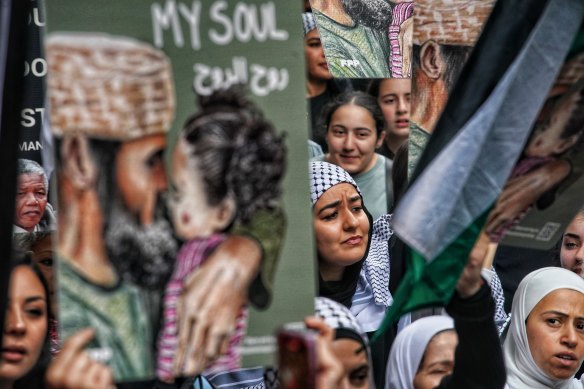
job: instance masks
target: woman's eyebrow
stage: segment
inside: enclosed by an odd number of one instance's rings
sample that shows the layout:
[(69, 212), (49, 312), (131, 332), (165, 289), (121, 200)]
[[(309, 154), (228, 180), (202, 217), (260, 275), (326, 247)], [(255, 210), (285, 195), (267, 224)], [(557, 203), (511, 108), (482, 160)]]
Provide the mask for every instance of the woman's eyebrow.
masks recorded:
[(567, 232), (563, 236), (564, 238), (567, 237), (580, 240), (580, 236), (576, 234)]
[(322, 207), (318, 212), (318, 214), (319, 214), (325, 210), (328, 209), (332, 208), (336, 208), (340, 203), (340, 200), (337, 200)]
[(438, 365), (453, 366), (454, 364), (452, 360), (445, 359), (445, 360), (436, 361), (427, 365), (428, 368)]
[(34, 302), (40, 300), (44, 301), (44, 297), (39, 295), (34, 295), (36, 296), (32, 296), (28, 297), (25, 299), (25, 303), (26, 303)]
[(381, 99), (388, 97), (397, 97), (397, 94), (392, 92), (391, 93), (387, 93), (380, 96)]

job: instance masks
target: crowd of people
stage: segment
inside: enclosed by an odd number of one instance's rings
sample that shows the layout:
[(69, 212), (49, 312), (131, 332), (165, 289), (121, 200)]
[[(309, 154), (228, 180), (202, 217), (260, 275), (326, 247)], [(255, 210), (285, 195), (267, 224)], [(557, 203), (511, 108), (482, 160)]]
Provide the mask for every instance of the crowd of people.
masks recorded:
[[(269, 387), (277, 380), (278, 366), (241, 369), (239, 350), (245, 332), (248, 303), (260, 307), (269, 301), (269, 281), (257, 281), (280, 250), (265, 242), (278, 241), (280, 210), (277, 205), (287, 152), (282, 140), (257, 108), (236, 88), (200, 99), (200, 112), (187, 120), (171, 153), (171, 176), (165, 175), (161, 151), (166, 143), (168, 112), (159, 113), (163, 128), (149, 128), (136, 136), (119, 127), (104, 140), (102, 127), (86, 137), (60, 122), (57, 146), (60, 152), (59, 227), (59, 256), (54, 252), (55, 210), (49, 202), (48, 173), (35, 161), (19, 159), (12, 262), (0, 361), (0, 388), (112, 388), (117, 378), (155, 375), (158, 379), (138, 387), (175, 388), (234, 388)], [(337, 80), (331, 75), (310, 5), (302, 15), (307, 77), (306, 89), (310, 161), (308, 167), (310, 198), (306, 202), (312, 214), (318, 281), (313, 317), (304, 318), (306, 327), (316, 334), (315, 384), (318, 389), (349, 388), (429, 389), (438, 388), (582, 388), (581, 371), (584, 355), (584, 210), (569, 223), (547, 265), (525, 275), (507, 303), (496, 271), (490, 262), (489, 245), (498, 240), (489, 224), (475, 243), (449, 303), (444, 306), (407, 314), (381, 336), (374, 339), (407, 266), (404, 244), (392, 232), (392, 214), (407, 185), (409, 128), (433, 127), (426, 122), (410, 123), (411, 78)], [(549, 121), (581, 129), (584, 125), (582, 85), (560, 101)], [(580, 132), (566, 135), (560, 150), (545, 146), (539, 130), (531, 139), (525, 158), (550, 163), (566, 150), (580, 143)], [(97, 292), (123, 300), (128, 313), (141, 312), (130, 320), (106, 323), (115, 314), (90, 307), (83, 294)], [(412, 69), (384, 67), (388, 74), (423, 73), (424, 63), (415, 60), (421, 49), (441, 56), (440, 43), (425, 43), (402, 55), (413, 61)], [(109, 204), (105, 197), (120, 178), (99, 174), (115, 170), (130, 173), (119, 182), (120, 202)], [(114, 355), (104, 355), (86, 348), (97, 336), (110, 345)], [(56, 296), (54, 263), (59, 260), (60, 279), (69, 285)], [(122, 227), (132, 219), (129, 214), (140, 219), (139, 236)], [(144, 316), (147, 307), (161, 324), (157, 334)], [(148, 172), (131, 172), (137, 158), (148, 160)], [(244, 229), (255, 222), (272, 226), (271, 232)], [(167, 223), (171, 223), (182, 244), (164, 234)], [(151, 238), (148, 251), (127, 241), (146, 243)], [(141, 345), (130, 344), (128, 333), (141, 339)], [(68, 306), (61, 317), (57, 304)], [(466, 45), (459, 57), (469, 55)], [(438, 114), (425, 117), (436, 122)], [(146, 181), (155, 186), (141, 188)], [(163, 217), (169, 209), (170, 222)], [(124, 192), (133, 181), (132, 191)]]

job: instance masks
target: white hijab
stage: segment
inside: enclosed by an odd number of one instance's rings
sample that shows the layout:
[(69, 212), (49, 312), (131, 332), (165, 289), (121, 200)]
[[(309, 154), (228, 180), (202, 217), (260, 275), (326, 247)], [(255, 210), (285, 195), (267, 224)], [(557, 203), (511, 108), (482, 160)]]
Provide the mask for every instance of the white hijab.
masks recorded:
[(548, 294), (559, 289), (571, 289), (584, 294), (584, 280), (574, 273), (566, 269), (555, 267), (546, 267), (529, 273), (520, 283), (515, 293), (512, 305), (510, 327), (504, 345), (504, 354), (507, 371), (507, 388), (512, 389), (521, 389), (528, 388), (533, 389), (546, 388), (563, 389), (582, 388), (582, 383), (572, 378), (565, 380), (552, 379), (543, 373), (536, 364), (530, 352), (526, 330), (526, 319), (535, 306)]
[(393, 344), (391, 349), (386, 371), (386, 389), (409, 389), (413, 388), (413, 382), (426, 348), (432, 337), (441, 332), (447, 330), (454, 329), (454, 324), (453, 319), (447, 316), (429, 316), (417, 320), (403, 329), (397, 336)]

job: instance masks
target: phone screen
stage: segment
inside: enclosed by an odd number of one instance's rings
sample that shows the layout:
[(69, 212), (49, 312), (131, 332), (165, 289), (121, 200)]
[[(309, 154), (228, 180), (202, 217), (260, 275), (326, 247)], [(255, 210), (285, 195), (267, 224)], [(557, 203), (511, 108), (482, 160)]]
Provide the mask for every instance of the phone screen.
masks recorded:
[(291, 330), (281, 330), (278, 334), (279, 375), (282, 389), (311, 389), (315, 388), (315, 373), (316, 369), (315, 346), (315, 334), (309, 331)]

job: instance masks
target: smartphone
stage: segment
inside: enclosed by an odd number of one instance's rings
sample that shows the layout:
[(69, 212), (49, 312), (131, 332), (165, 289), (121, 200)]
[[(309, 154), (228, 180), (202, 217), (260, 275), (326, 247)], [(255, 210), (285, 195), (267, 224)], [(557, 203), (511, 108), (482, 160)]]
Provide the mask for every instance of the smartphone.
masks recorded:
[(282, 389), (316, 389), (316, 371), (317, 367), (316, 352), (316, 332), (312, 330), (296, 326), (292, 327), (283, 326), (277, 331), (278, 353), (278, 362), (279, 378)]

